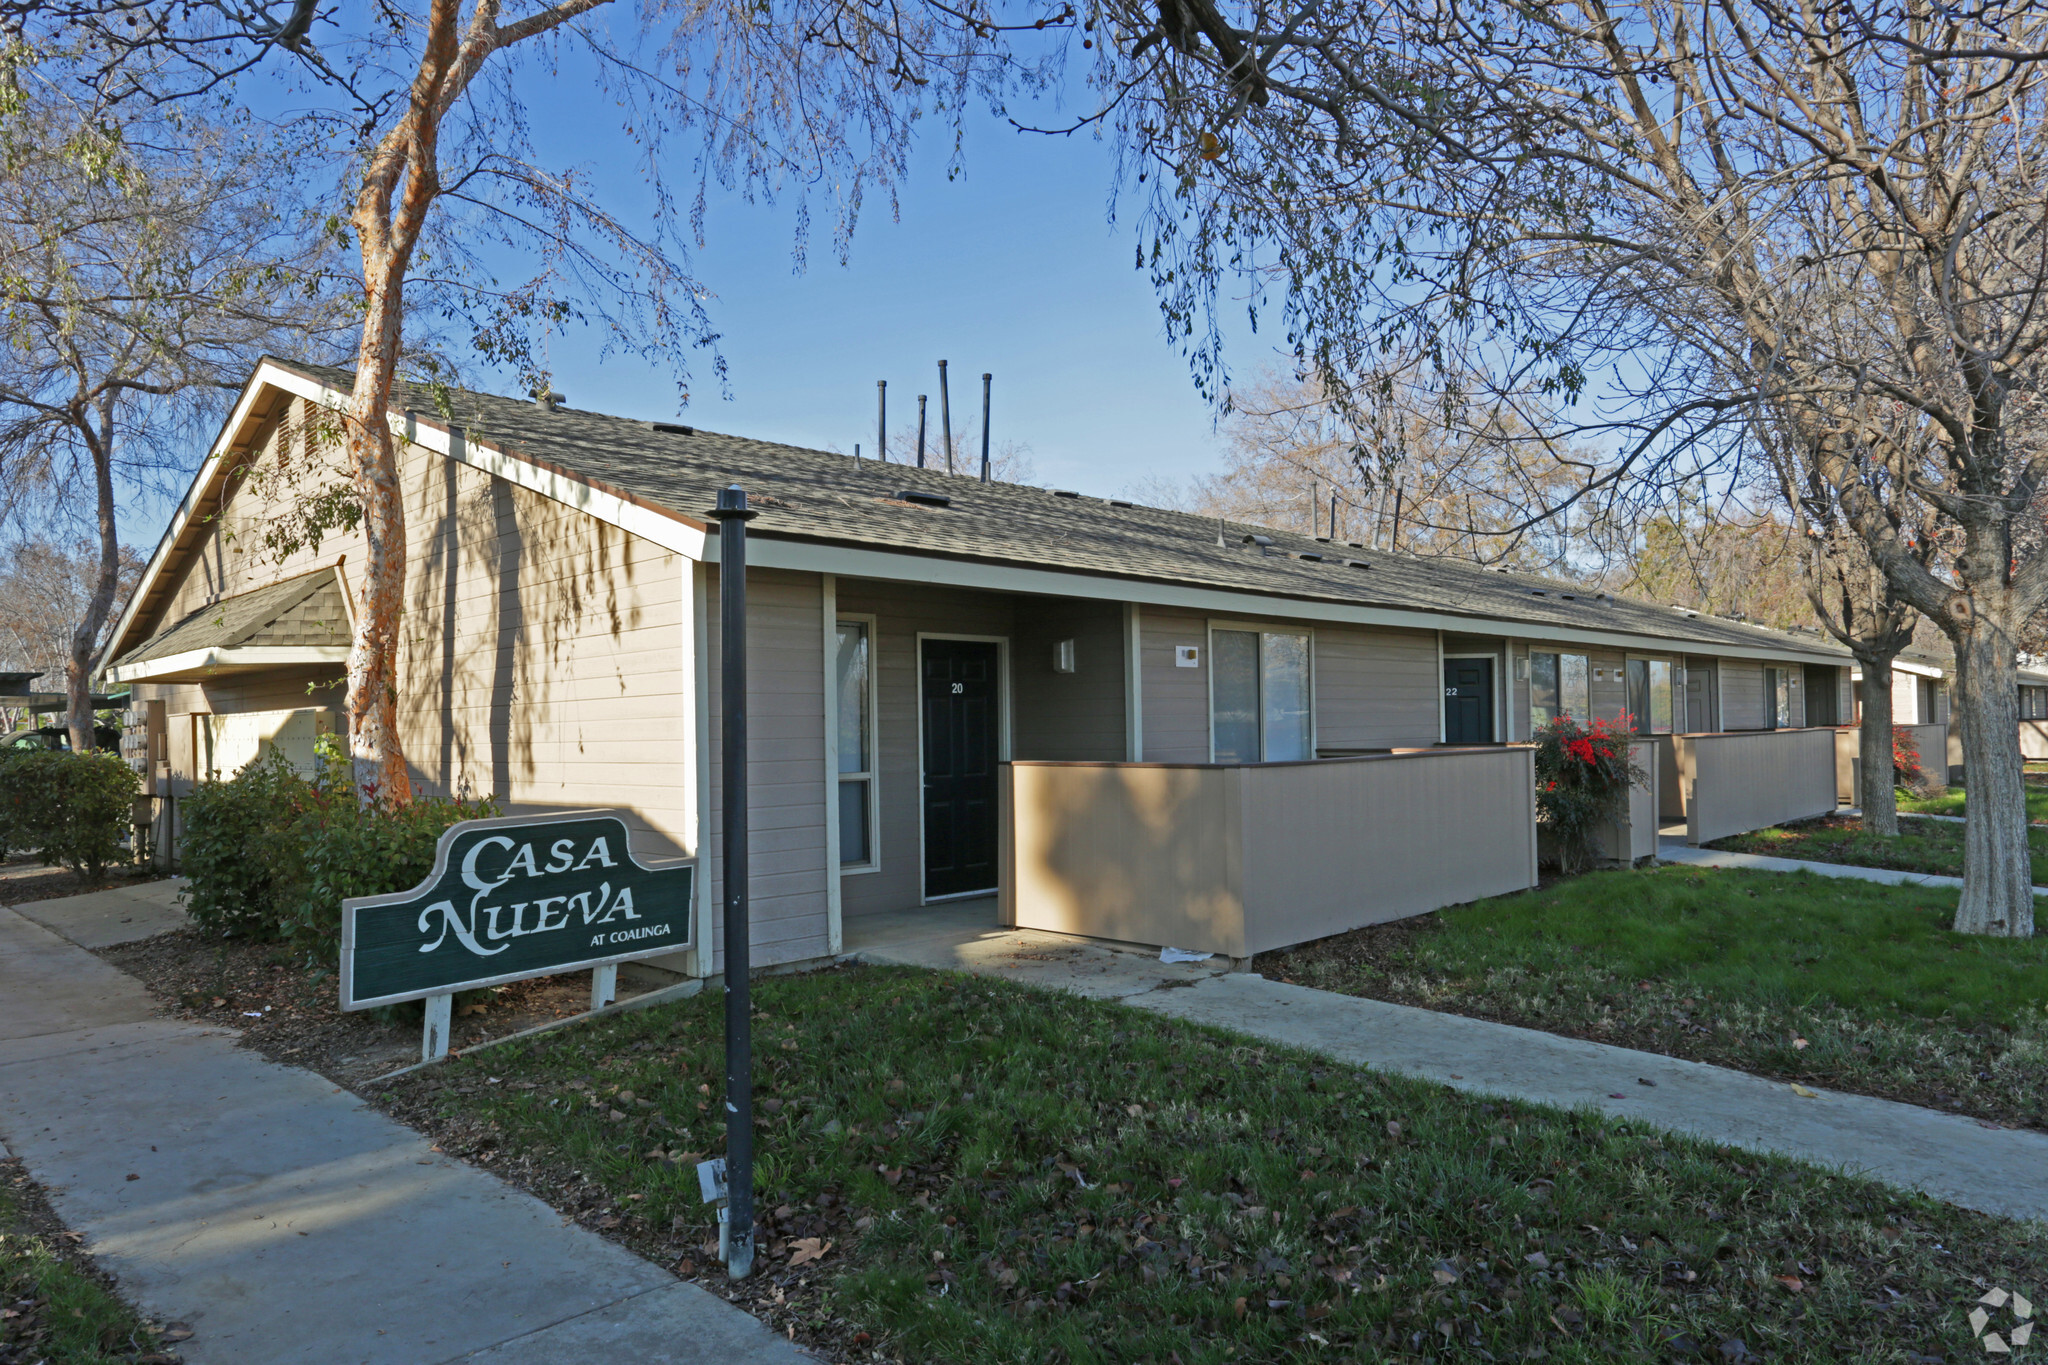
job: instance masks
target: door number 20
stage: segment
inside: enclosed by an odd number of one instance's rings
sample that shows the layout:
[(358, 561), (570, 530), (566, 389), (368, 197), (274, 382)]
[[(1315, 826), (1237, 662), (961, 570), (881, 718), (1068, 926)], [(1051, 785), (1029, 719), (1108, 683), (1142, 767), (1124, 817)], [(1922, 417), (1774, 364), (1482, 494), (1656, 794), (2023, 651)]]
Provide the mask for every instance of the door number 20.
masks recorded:
[(964, 694), (964, 683), (960, 682), (953, 682), (951, 685), (951, 694), (958, 695)]

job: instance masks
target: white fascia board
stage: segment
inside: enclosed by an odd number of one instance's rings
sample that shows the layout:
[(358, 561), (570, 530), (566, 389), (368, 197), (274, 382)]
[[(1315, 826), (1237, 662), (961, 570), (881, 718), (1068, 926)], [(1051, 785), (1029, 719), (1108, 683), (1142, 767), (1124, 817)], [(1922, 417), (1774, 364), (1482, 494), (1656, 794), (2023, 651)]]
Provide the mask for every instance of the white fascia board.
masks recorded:
[(260, 364), (251, 377), (164, 531), (112, 633), (107, 637), (109, 653), (118, 646), (162, 570), (170, 550), (195, 515), (202, 493), (210, 487), (224, 467), (225, 458), (247, 423), (257, 399), (269, 385), (297, 389), (308, 381), (267, 361)]
[[(1840, 666), (1843, 658), (1800, 650), (1797, 646), (1741, 646), (1619, 631), (1612, 632), (1553, 626), (1503, 618), (1479, 618), (1426, 611), (1308, 600), (1134, 578), (1122, 578), (784, 539), (766, 535), (748, 537), (749, 566), (968, 588), (1170, 606), (1218, 614), (1476, 633), (1506, 633), (1526, 642), (1550, 642), (1638, 648), (1653, 639), (1679, 652), (1723, 657), (1805, 661)], [(717, 562), (717, 537), (705, 537), (704, 555), (708, 562)]]
[[(1937, 666), (1894, 660), (1891, 671), (1896, 674), (1900, 673), (1937, 680), (1945, 679), (1948, 675), (1947, 670)], [(1851, 680), (1859, 682), (1863, 679), (1864, 671), (1860, 664), (1851, 664)]]
[(200, 675), (232, 669), (265, 668), (346, 663), (350, 652), (349, 646), (248, 646), (231, 648), (207, 647), (124, 666), (111, 664), (100, 675), (105, 683), (129, 683), (179, 679), (187, 675)]
[(394, 428), (407, 441), (571, 507), (647, 541), (698, 561), (705, 557), (706, 532), (659, 511), (534, 464), (516, 455), (413, 420), (394, 421)]

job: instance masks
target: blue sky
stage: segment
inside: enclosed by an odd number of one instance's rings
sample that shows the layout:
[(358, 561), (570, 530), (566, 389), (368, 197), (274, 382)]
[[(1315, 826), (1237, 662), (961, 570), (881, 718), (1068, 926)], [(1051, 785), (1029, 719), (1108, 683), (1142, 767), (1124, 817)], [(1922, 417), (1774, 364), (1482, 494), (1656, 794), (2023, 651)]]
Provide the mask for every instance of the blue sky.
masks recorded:
[[(956, 442), (978, 443), (981, 373), (994, 373), (993, 436), (1029, 447), (1039, 481), (1099, 494), (1118, 492), (1149, 476), (1183, 477), (1213, 469), (1217, 447), (1209, 407), (1196, 391), (1178, 349), (1167, 342), (1148, 278), (1135, 267), (1133, 226), (1109, 223), (1110, 150), (1096, 140), (1022, 134), (984, 116), (970, 129), (963, 174), (947, 179), (941, 145), (920, 147), (897, 222), (872, 209), (863, 217), (845, 267), (815, 243), (803, 274), (792, 269), (793, 210), (715, 200), (694, 270), (715, 296), (710, 307), (730, 369), (729, 398), (719, 396), (708, 365), (698, 366), (686, 420), (712, 429), (818, 447), (874, 452), (876, 379), (888, 379), (891, 429), (914, 421), (916, 394), (929, 393), (934, 442), (938, 423), (937, 360), (948, 359)], [(654, 419), (674, 414), (674, 391), (661, 374), (630, 359), (595, 360), (571, 332), (550, 350), (557, 386), (573, 406)], [(1247, 333), (1238, 362), (1256, 364), (1265, 347)], [(590, 157), (596, 161), (602, 133), (593, 127)]]
[[(807, 269), (794, 267), (795, 208), (715, 194), (690, 269), (711, 294), (708, 307), (729, 372), (723, 395), (708, 361), (693, 364), (693, 396), (681, 419), (710, 429), (821, 448), (874, 453), (875, 380), (888, 379), (892, 432), (914, 423), (918, 393), (930, 394), (933, 450), (939, 425), (937, 360), (949, 360), (956, 448), (970, 461), (978, 452), (981, 373), (994, 373), (993, 438), (1028, 450), (1034, 482), (1102, 495), (1130, 492), (1144, 480), (1185, 478), (1215, 470), (1219, 448), (1211, 408), (1196, 390), (1182, 354), (1167, 341), (1149, 278), (1135, 266), (1136, 232), (1130, 217), (1111, 224), (1112, 151), (1095, 138), (1026, 134), (982, 112), (969, 121), (961, 170), (949, 178), (945, 137), (917, 146), (895, 220), (871, 197), (844, 266), (830, 252), (828, 223), (815, 224)], [(586, 99), (573, 67), (554, 79), (581, 90), (528, 89), (544, 161), (577, 163), (611, 185), (611, 201), (627, 211), (644, 196), (614, 106)], [(570, 406), (653, 420), (678, 417), (675, 390), (665, 371), (629, 356), (600, 359), (595, 330), (555, 337), (546, 357)], [(153, 544), (172, 505), (137, 491), (127, 501), (124, 538), (141, 547)], [(1228, 361), (1242, 375), (1275, 358), (1268, 341), (1240, 323)], [(510, 392), (513, 383), (478, 369), (471, 381)], [(278, 90), (246, 91), (260, 106), (281, 99)]]

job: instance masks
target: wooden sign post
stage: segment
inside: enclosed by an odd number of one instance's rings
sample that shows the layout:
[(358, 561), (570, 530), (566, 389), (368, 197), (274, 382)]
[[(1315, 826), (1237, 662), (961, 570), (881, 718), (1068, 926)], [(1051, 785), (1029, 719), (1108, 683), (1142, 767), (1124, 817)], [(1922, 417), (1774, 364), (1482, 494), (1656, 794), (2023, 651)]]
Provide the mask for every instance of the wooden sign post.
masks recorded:
[(618, 963), (690, 949), (694, 859), (643, 862), (632, 850), (629, 826), (616, 810), (462, 821), (441, 834), (433, 872), (412, 891), (344, 900), (340, 973), (342, 1009), (355, 1010), (419, 999), (426, 1001), (422, 1059), (445, 1057), (454, 992), (587, 968), (593, 970), (592, 1008), (611, 1002)]

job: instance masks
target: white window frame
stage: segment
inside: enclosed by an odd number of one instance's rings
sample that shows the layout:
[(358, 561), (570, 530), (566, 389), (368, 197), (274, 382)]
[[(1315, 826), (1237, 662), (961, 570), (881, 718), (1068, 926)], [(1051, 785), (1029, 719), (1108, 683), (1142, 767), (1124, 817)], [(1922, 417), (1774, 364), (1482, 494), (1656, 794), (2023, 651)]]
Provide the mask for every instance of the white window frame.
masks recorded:
[[(1309, 720), (1308, 753), (1310, 762), (1317, 757), (1319, 742), (1319, 699), (1317, 691), (1317, 636), (1312, 626), (1278, 622), (1213, 618), (1206, 621), (1204, 648), (1208, 651), (1203, 670), (1206, 696), (1205, 725), (1210, 763), (1216, 763), (1214, 698), (1215, 652), (1213, 636), (1219, 630), (1244, 632), (1307, 635), (1309, 644), (1308, 673), (1308, 698)], [(1260, 746), (1262, 763), (1265, 738), (1262, 707), (1260, 719)], [(1260, 656), (1263, 668), (1263, 643)]]
[(1001, 892), (999, 869), (997, 887), (935, 897), (928, 895), (925, 880), (926, 875), (923, 724), (922, 705), (923, 671), (923, 643), (928, 640), (942, 640), (991, 643), (998, 646), (998, 764), (1012, 760), (1012, 723), (1011, 644), (1009, 636), (921, 630), (915, 634), (914, 657), (913, 711), (917, 742), (916, 788), (919, 838), (917, 872), (919, 905), (978, 898)]
[[(838, 709), (836, 658), (827, 657), (830, 728), (828, 736), (834, 799), (829, 815), (834, 833), (834, 862), (841, 875), (857, 875), (879, 872), (882, 867), (879, 788), (879, 706), (880, 650), (878, 619), (873, 613), (838, 611), (833, 612), (832, 642), (836, 652), (838, 622), (858, 623), (865, 627), (869, 651), (868, 695), (866, 738), (870, 766), (866, 773), (841, 773), (838, 769)], [(838, 794), (845, 781), (867, 781), (867, 824), (869, 840), (869, 860), (859, 863), (837, 862)]]

